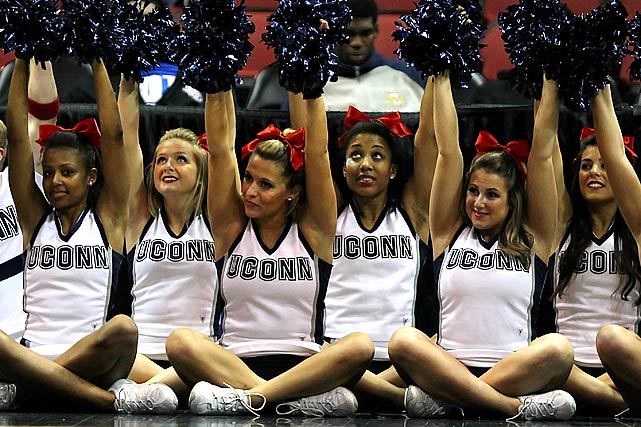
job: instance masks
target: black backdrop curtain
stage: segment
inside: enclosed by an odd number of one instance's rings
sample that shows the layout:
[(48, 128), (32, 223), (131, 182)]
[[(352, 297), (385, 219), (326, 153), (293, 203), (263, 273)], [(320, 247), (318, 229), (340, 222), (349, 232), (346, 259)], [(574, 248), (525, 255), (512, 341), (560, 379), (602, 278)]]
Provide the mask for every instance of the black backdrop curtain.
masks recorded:
[[(502, 144), (517, 138), (531, 140), (533, 124), (532, 106), (474, 104), (458, 106), (460, 133), (460, 143), (467, 164), (475, 154), (474, 144), (480, 130), (490, 131)], [(140, 137), (145, 163), (150, 163), (156, 143), (165, 131), (178, 127), (186, 127), (199, 134), (204, 131), (203, 107), (140, 106)], [(254, 135), (272, 122), (281, 129), (289, 126), (288, 113), (284, 111), (239, 109), (237, 113), (237, 153), (245, 143), (253, 139)], [(582, 127), (592, 125), (591, 113), (575, 113), (563, 108), (560, 113), (559, 138), (565, 161), (571, 162), (578, 147), (578, 140)], [(636, 151), (641, 154), (641, 106), (623, 104), (616, 108), (618, 119), (624, 135), (634, 136), (636, 140)], [(89, 116), (96, 116), (95, 104), (62, 104), (58, 124), (64, 127), (68, 127)], [(336, 141), (343, 131), (344, 112), (329, 112), (328, 117), (330, 148), (334, 151), (332, 141)], [(418, 113), (403, 113), (403, 120), (414, 131), (418, 123)], [(4, 117), (7, 107), (0, 107), (0, 116)], [(381, 114), (371, 113), (375, 118)]]

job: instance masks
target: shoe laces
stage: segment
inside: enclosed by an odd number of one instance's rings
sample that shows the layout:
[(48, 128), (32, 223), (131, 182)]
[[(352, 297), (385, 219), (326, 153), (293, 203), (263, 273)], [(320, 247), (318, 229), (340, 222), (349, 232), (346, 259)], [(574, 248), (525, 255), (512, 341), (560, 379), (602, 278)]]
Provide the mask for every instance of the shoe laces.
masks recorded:
[[(266, 404), (266, 400), (265, 396), (259, 393), (251, 392), (234, 388), (226, 383), (222, 383), (228, 390), (230, 392), (222, 396), (218, 396), (214, 395), (214, 399), (217, 404), (221, 404), (223, 405), (222, 409), (229, 409), (233, 411), (237, 411), (240, 405), (256, 417), (260, 417), (259, 411), (263, 409)], [(257, 396), (262, 398), (262, 404), (258, 407), (255, 408), (251, 406), (251, 396)]]
[[(555, 396), (551, 395), (545, 400), (536, 400), (531, 396), (524, 397), (520, 406), (517, 414), (505, 420), (508, 421), (512, 421), (521, 417), (521, 416), (539, 419), (543, 419), (553, 417), (555, 413), (555, 409), (553, 401)], [(539, 395), (537, 399), (542, 399)], [(527, 416), (524, 414), (529, 413)]]
[(627, 408), (623, 410), (615, 415), (614, 418), (620, 418), (624, 416), (624, 415), (630, 411), (630, 408)]
[[(302, 398), (295, 401), (288, 402), (277, 405), (276, 412), (279, 415), (287, 415), (299, 412), (307, 416), (319, 418), (323, 417), (327, 414), (331, 414), (334, 409), (334, 404), (330, 399), (324, 400), (318, 400), (310, 397)], [(283, 410), (280, 408), (285, 408), (287, 407), (290, 409)]]
[[(154, 409), (154, 404), (152, 400), (148, 395), (144, 398), (141, 399), (136, 390), (132, 393), (128, 393), (131, 389), (139, 386), (131, 386), (129, 387), (123, 387), (118, 390), (117, 389), (115, 406), (126, 413), (134, 413), (149, 412)], [(131, 394), (132, 394), (137, 398), (132, 398)]]
[(0, 383), (0, 403), (5, 404), (11, 404), (15, 397), (15, 385), (6, 383), (4, 384)]

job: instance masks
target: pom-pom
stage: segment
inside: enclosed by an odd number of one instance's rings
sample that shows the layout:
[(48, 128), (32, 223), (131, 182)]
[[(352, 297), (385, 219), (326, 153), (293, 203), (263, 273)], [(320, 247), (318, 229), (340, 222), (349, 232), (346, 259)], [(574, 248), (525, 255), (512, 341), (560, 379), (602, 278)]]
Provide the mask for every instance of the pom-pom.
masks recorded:
[(618, 0), (611, 0), (576, 20), (572, 29), (571, 40), (572, 48), (568, 50), (562, 63), (561, 77), (559, 81), (559, 94), (563, 97), (565, 105), (569, 108), (576, 111), (587, 111), (590, 106), (591, 100), (599, 90), (603, 89), (608, 81), (608, 75), (619, 72), (625, 50), (625, 44), (628, 33), (627, 10)]
[(471, 80), (472, 73), (480, 71), (482, 62), (480, 54), (480, 43), (483, 29), (480, 23), (474, 21), (468, 16), (467, 12), (450, 0), (421, 0), (411, 14), (400, 18), (402, 22), (396, 22), (397, 29), (393, 34), (394, 39), (400, 41), (399, 47), (396, 51), (401, 58), (422, 72), (423, 76), (438, 75), (449, 69), (453, 85), (466, 88)]
[(116, 56), (115, 61), (110, 65), (112, 70), (132, 78), (140, 83), (143, 79), (142, 73), (160, 65), (160, 63), (167, 61), (166, 49), (168, 44), (180, 34), (180, 28), (173, 20), (169, 10), (165, 7), (154, 7), (146, 0), (138, 0), (133, 3), (122, 3), (119, 15), (120, 25), (123, 29), (123, 37), (114, 48)]
[(60, 35), (63, 31), (64, 21), (58, 9), (56, 0), (0, 0), (0, 47), (5, 51), (15, 51), (16, 57), (27, 60), (33, 58), (40, 63), (51, 60), (65, 53), (66, 49), (60, 41)]
[(483, 23), (483, 12), (482, 7), (478, 0), (453, 0), (454, 4), (462, 8), (467, 14), (472, 21), (480, 25), (484, 24)]
[(183, 73), (183, 82), (203, 92), (212, 93), (229, 90), (242, 81), (237, 74), (246, 64), (253, 47), (249, 40), (249, 35), (255, 31), (255, 26), (245, 13), (244, 0), (238, 7), (233, 0), (191, 0), (184, 10), (182, 20), (184, 31), (171, 45), (172, 57)]
[[(281, 0), (278, 8), (268, 19), (267, 32), (262, 35), (262, 39), (269, 47), (274, 48), (276, 57), (279, 62), (279, 83), (290, 92), (302, 93), (305, 99), (320, 97), (323, 88), (329, 79), (333, 77), (336, 65), (334, 50), (337, 45), (347, 41), (346, 31), (351, 21), (351, 13), (345, 0)], [(329, 28), (321, 28), (321, 19), (329, 22)]]
[(628, 53), (634, 57), (635, 59), (630, 66), (630, 80), (641, 80), (641, 14), (637, 11), (634, 18), (630, 21), (630, 39), (628, 45)]
[(544, 72), (548, 78), (558, 80), (561, 60), (564, 56), (575, 15), (565, 5), (556, 0), (520, 0), (519, 4), (514, 4), (508, 7), (506, 12), (499, 13), (498, 21), (506, 51), (510, 55), (510, 60), (515, 66), (516, 73), (514, 83), (517, 90), (527, 97), (540, 99), (542, 91), (543, 76)]
[(115, 56), (115, 47), (119, 45), (118, 40), (124, 39), (124, 29), (120, 27), (118, 19), (119, 9), (117, 0), (106, 0), (102, 1), (88, 0), (62, 0), (63, 7), (62, 11), (65, 19), (66, 29), (62, 35), (63, 42), (69, 47), (79, 63), (91, 63), (95, 60), (102, 59), (106, 63), (114, 62)]

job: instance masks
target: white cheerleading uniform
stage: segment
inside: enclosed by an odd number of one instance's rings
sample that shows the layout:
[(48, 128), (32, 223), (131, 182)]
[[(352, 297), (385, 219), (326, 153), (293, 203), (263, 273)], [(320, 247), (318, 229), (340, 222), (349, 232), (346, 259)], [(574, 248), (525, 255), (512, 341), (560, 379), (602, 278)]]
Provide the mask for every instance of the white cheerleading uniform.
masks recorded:
[(23, 343), (36, 352), (51, 358), (57, 357), (82, 338), (100, 328), (109, 316), (110, 295), (115, 287), (124, 256), (114, 251), (110, 246), (100, 219), (94, 209), (86, 208), (68, 235), (62, 234), (60, 222), (54, 211), (45, 216), (37, 226), (26, 253), (25, 264), (25, 308), (27, 319)]
[[(0, 330), (16, 340), (20, 340), (23, 334), (26, 320), (26, 314), (23, 309), (23, 270), (24, 266), (23, 249), (23, 236), (20, 229), (17, 214), (9, 184), (9, 169), (5, 168), (0, 174)], [(36, 182), (40, 188), (42, 185), (42, 175), (36, 174)]]
[(132, 317), (139, 329), (138, 352), (156, 360), (167, 360), (165, 349), (166, 338), (176, 328), (190, 328), (213, 338), (213, 311), (217, 279), (214, 244), (208, 222), (202, 215), (195, 216), (179, 235), (174, 234), (169, 227), (165, 212), (162, 208), (158, 217), (149, 219), (134, 250), (130, 254), (130, 265), (132, 265), (132, 294), (133, 298)]
[(465, 365), (473, 367), (490, 367), (514, 352), (527, 346), (536, 336), (536, 315), (542, 292), (546, 269), (545, 264), (531, 250), (531, 265), (527, 270), (518, 259), (503, 252), (498, 246), (498, 241), (487, 243), (482, 240), (474, 228), (464, 225), (457, 233), (447, 250), (434, 261), (437, 300), (439, 305), (438, 344)]
[(318, 258), (312, 251), (296, 223), (289, 223), (272, 249), (267, 248), (261, 240), (255, 222), (251, 219), (225, 256), (218, 262), (220, 298), (217, 307), (217, 319), (221, 321), (218, 335), (222, 345), (241, 357), (281, 354), (308, 356), (320, 351), (323, 340), (324, 314), (324, 302), (331, 265)]
[[(615, 324), (639, 334), (641, 316), (640, 307), (634, 305), (639, 295), (638, 283), (628, 297), (628, 301), (622, 300), (619, 287), (623, 284), (625, 277), (617, 273), (615, 254), (615, 239), (614, 226), (601, 238), (592, 237), (592, 242), (583, 253), (575, 270), (576, 274), (571, 277), (562, 295), (554, 298), (557, 331), (567, 337), (573, 346), (575, 354), (575, 361), (578, 365), (588, 367), (603, 367), (596, 350), (596, 336), (599, 329), (606, 325)], [(557, 289), (559, 278), (558, 262), (555, 262), (554, 289)], [(569, 236), (561, 246), (560, 252), (556, 254), (557, 259), (568, 248)]]
[(400, 206), (393, 210), (387, 205), (370, 231), (362, 224), (353, 204), (346, 204), (339, 212), (333, 254), (333, 265), (326, 298), (326, 336), (330, 342), (356, 331), (365, 333), (374, 341), (376, 349), (375, 360), (389, 360), (387, 349), (389, 340), (394, 331), (401, 326), (415, 326), (415, 309), (419, 272), (425, 258), (427, 246), (416, 234), (404, 209)]

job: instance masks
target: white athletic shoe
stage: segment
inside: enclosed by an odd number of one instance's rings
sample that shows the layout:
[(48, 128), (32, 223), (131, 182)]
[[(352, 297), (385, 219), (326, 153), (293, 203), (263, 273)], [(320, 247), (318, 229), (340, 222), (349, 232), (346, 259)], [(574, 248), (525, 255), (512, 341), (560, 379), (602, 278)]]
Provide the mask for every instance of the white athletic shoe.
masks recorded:
[[(264, 408), (266, 401), (265, 397), (260, 394), (237, 389), (229, 386), (225, 387), (220, 387), (204, 381), (200, 381), (194, 386), (189, 397), (189, 408), (192, 413), (199, 415), (239, 415), (252, 414), (259, 417), (258, 411)], [(262, 406), (255, 408), (251, 406), (251, 395), (260, 396), (263, 401)]]
[(404, 404), (406, 411), (406, 415), (410, 418), (445, 418), (451, 410), (457, 410), (462, 414), (463, 410), (456, 406), (446, 402), (434, 398), (417, 386), (411, 385), (405, 390), (404, 400)]
[(521, 418), (527, 420), (567, 420), (575, 413), (576, 405), (574, 398), (568, 392), (561, 390), (554, 390), (546, 393), (518, 397), (522, 404), (519, 407), (519, 413), (508, 420)]
[(16, 392), (16, 385), (9, 383), (4, 383), (0, 382), (0, 411), (6, 411), (12, 408), (15, 402)]
[(338, 387), (326, 392), (315, 395), (300, 398), (294, 401), (282, 403), (276, 406), (276, 411), (278, 415), (305, 415), (315, 417), (345, 417), (353, 415), (356, 411), (358, 407), (357, 399), (351, 391), (344, 387)]
[(130, 380), (124, 379), (119, 379), (108, 389), (116, 396), (114, 407), (117, 413), (138, 414), (171, 414), (178, 408), (178, 400), (176, 395), (172, 389), (164, 384), (157, 384), (139, 385)]

